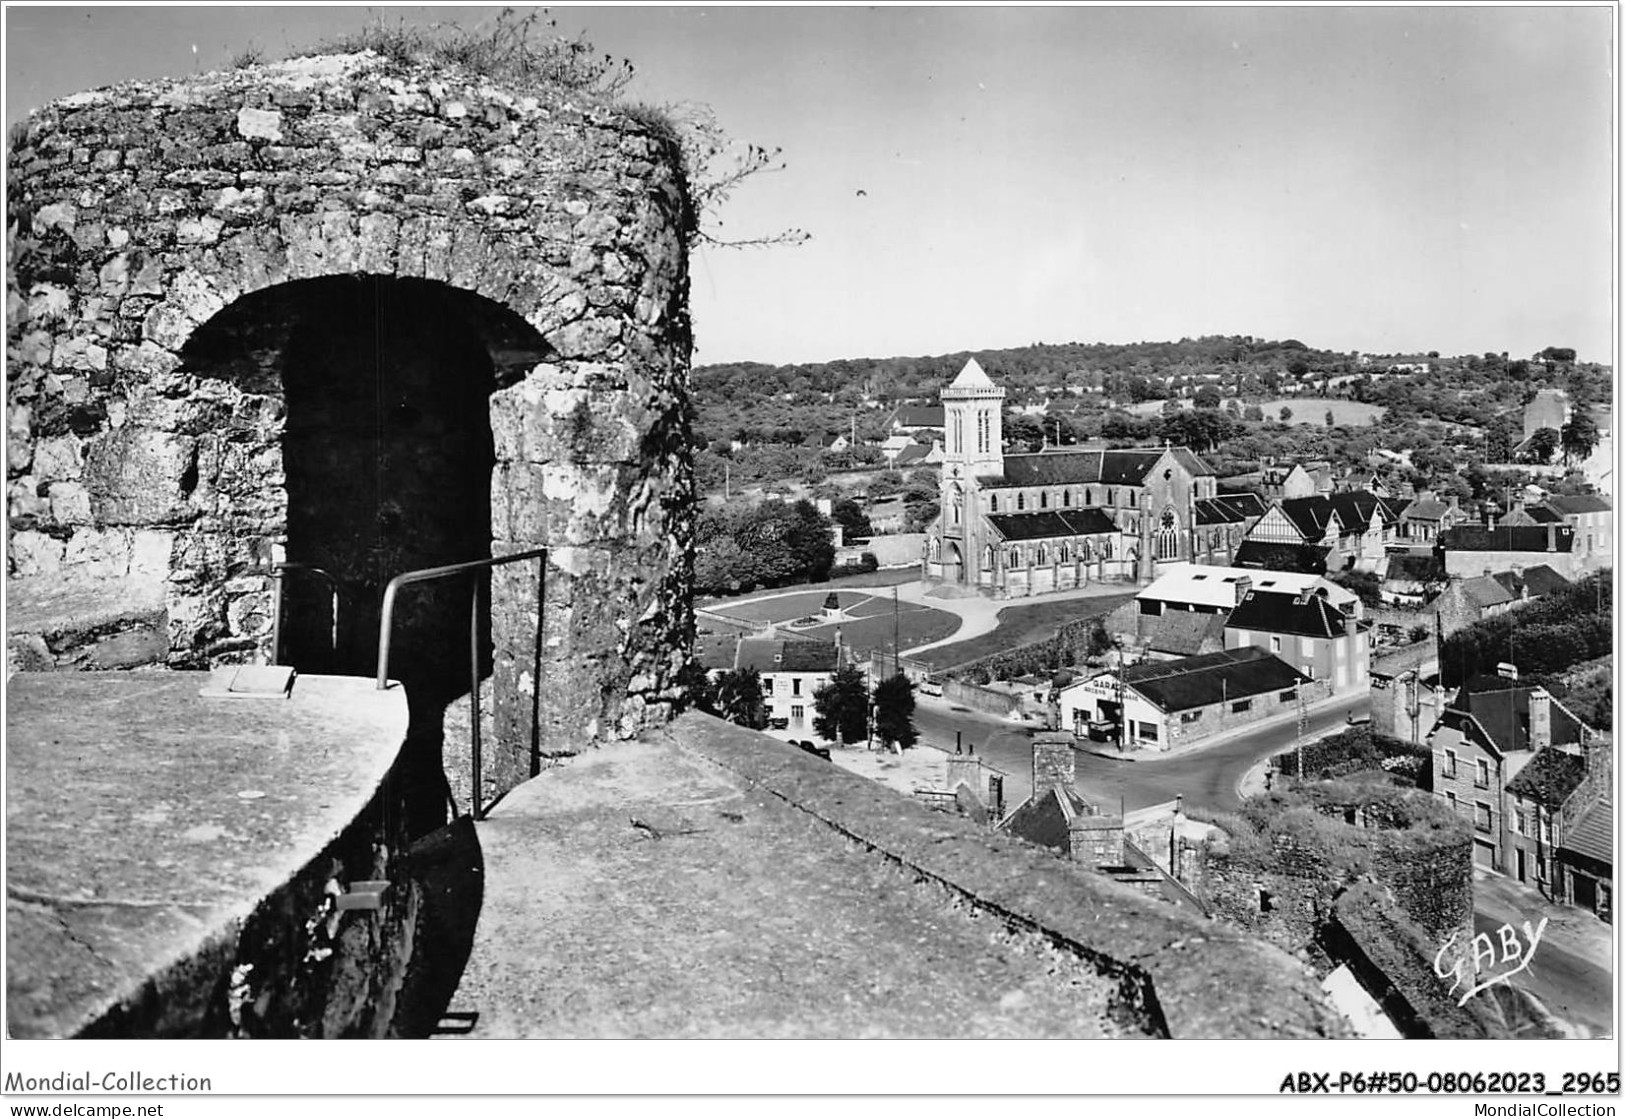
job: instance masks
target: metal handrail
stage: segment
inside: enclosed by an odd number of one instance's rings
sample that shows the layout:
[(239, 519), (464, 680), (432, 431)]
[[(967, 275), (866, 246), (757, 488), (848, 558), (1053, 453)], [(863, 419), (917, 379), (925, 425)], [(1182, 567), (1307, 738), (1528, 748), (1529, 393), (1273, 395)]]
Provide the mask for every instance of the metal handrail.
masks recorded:
[[(398, 590), (405, 586), (465, 574), (532, 559), (538, 559), (538, 627), (541, 623), (545, 603), (546, 547), (508, 555), (408, 572), (393, 577), (384, 589), (380, 618), (376, 686), (377, 690), (387, 690), (394, 606)], [(484, 817), (481, 792), (482, 765), (480, 719), (480, 611), (481, 581), (475, 578), (472, 590), (469, 629), (471, 681), (470, 693), (471, 757), (472, 777), (470, 815), (477, 820)], [(532, 690), (539, 704), (540, 682), (538, 678)], [(533, 724), (539, 722), (539, 713), (533, 716)], [(539, 727), (533, 725), (533, 736)]]
[(330, 589), (332, 605), (331, 646), (336, 652), (338, 643), (340, 588), (339, 579), (327, 571), (316, 566), (295, 562), (279, 562), (247, 569), (244, 574), (270, 576), (276, 584), (272, 623), (270, 659), (272, 664), (280, 663), (283, 605), (283, 574), (293, 572), (314, 575), (324, 581)]

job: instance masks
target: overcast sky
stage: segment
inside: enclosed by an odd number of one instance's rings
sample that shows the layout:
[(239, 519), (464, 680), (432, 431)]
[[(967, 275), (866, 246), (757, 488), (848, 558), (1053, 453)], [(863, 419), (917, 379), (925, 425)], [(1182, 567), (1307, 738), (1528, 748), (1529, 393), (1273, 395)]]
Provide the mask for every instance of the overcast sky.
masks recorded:
[[(709, 103), (733, 136), (783, 149), (789, 169), (747, 182), (725, 212), (723, 233), (744, 236), (798, 226), (813, 235), (802, 247), (695, 252), (692, 289), (698, 363), (929, 354), (1042, 342), (1161, 340), (1215, 333), (1298, 339), (1312, 346), (1380, 352), (1533, 352), (1547, 345), (1574, 346), (1583, 359), (1613, 361), (1612, 7), (1027, 8), (554, 7), (561, 26), (637, 63), (636, 99)], [(249, 44), (276, 55), (373, 18), (479, 23), (492, 7), (6, 7), (7, 122), (58, 96), (120, 81), (218, 68)]]

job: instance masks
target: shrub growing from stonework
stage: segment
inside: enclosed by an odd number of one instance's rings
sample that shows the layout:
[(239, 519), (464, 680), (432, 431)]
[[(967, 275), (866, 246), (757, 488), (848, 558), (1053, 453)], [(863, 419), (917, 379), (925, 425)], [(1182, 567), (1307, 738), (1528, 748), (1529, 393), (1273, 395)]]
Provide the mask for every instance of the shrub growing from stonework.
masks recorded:
[(752, 667), (721, 672), (716, 681), (715, 701), (716, 713), (729, 721), (751, 729), (764, 729), (767, 724), (766, 710), (762, 697), (762, 685), (759, 672)]

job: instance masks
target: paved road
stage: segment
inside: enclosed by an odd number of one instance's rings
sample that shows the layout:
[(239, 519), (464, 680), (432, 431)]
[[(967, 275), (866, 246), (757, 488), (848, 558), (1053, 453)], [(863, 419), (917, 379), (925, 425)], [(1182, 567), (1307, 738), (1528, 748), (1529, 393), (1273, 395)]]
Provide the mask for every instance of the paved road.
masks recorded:
[[(1548, 937), (1541, 939), (1530, 967), (1511, 981), (1514, 985), (1532, 995), (1577, 1038), (1606, 1038), (1611, 1033), (1613, 983), (1609, 971), (1568, 950)], [(1498, 931), (1508, 917), (1499, 911), (1488, 911), (1481, 901), (1475, 915), (1475, 931), (1489, 934), (1493, 943), (1499, 944)], [(1524, 918), (1538, 924), (1540, 913), (1534, 912)], [(1522, 922), (1512, 922), (1516, 929)]]
[[(1281, 725), (1266, 727), (1196, 752), (1130, 762), (1101, 757), (1081, 750), (1077, 754), (1077, 777), (1080, 793), (1105, 807), (1120, 802), (1130, 810), (1168, 801), (1181, 794), (1187, 805), (1228, 811), (1237, 805), (1236, 784), (1259, 760), (1290, 747), (1297, 737), (1295, 720)], [(991, 764), (1011, 774), (1006, 783), (1006, 799), (1012, 805), (1031, 794), (1031, 735), (1040, 727), (1034, 722), (1025, 725), (922, 697), (914, 718), (923, 742), (953, 750), (956, 732)], [(1349, 706), (1336, 705), (1310, 714), (1307, 733), (1314, 738), (1344, 725)], [(1364, 710), (1363, 700), (1350, 705), (1356, 710)]]

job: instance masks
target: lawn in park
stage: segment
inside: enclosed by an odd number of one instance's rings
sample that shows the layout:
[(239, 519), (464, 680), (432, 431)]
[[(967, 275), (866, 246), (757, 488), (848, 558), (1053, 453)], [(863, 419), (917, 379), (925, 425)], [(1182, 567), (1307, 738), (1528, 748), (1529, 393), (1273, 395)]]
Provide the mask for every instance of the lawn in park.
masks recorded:
[(940, 671), (990, 655), (1045, 640), (1054, 636), (1062, 625), (1077, 620), (1106, 615), (1135, 596), (1131, 592), (1119, 594), (1011, 605), (998, 613), (998, 628), (986, 634), (926, 651), (915, 658)]
[[(843, 643), (854, 648), (884, 647), (889, 650), (894, 640), (893, 600), (889, 594), (875, 594), (859, 591), (837, 591), (839, 603), (851, 616), (837, 623), (792, 631), (798, 635), (831, 641), (839, 627)], [(820, 614), (829, 591), (816, 591), (723, 602), (706, 608), (715, 613), (760, 623), (782, 623)], [(960, 627), (960, 619), (954, 614), (906, 602), (896, 603), (895, 635), (902, 650), (948, 637)]]

